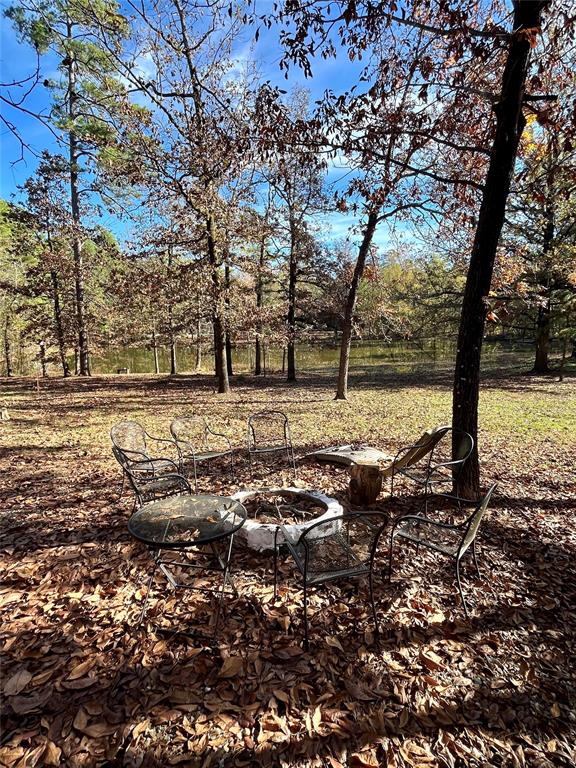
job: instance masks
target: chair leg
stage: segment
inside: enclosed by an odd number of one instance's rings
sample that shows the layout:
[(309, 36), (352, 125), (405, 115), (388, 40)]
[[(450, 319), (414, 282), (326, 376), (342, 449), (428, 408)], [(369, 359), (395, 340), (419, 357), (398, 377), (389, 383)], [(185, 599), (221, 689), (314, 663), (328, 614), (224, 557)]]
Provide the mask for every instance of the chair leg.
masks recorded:
[(467, 620), (469, 616), (463, 593), (462, 588), (460, 576), (460, 561), (458, 558), (456, 561), (456, 573), (457, 583), (460, 595), (462, 602), (464, 613)]
[[(226, 560), (224, 563), (223, 577), (222, 582), (214, 626), (214, 637), (216, 637), (218, 628), (219, 620), (223, 603), (225, 591), (225, 588), (229, 578), (229, 572), (234, 536), (232, 533), (230, 540), (226, 556)], [(234, 585), (233, 582), (230, 582), (236, 595), (238, 594)], [(219, 556), (218, 559), (221, 563), (221, 559)]]
[(294, 454), (293, 447), (290, 445), (287, 452), (289, 461), (291, 461), (295, 481), (297, 478), (297, 473)]
[(276, 599), (277, 595), (278, 568), (278, 544), (277, 540), (278, 536), (278, 529), (276, 529), (274, 539), (274, 556), (273, 560), (274, 568), (274, 599)]
[(117, 503), (121, 501), (124, 492), (125, 486), (126, 477), (125, 472), (122, 472), (122, 480), (120, 492), (117, 499)]
[(197, 466), (195, 458), (194, 459), (193, 463), (194, 477), (194, 491), (196, 495), (198, 492), (198, 485), (197, 470)]
[(391, 581), (392, 565), (393, 545), (394, 539), (394, 535), (393, 532), (390, 538), (389, 553), (388, 571), (387, 578), (388, 583), (392, 582)]
[(379, 632), (379, 627), (376, 610), (374, 598), (373, 585), (373, 573), (370, 569), (369, 578), (369, 594), (373, 616), (375, 631), (375, 636), (378, 637), (380, 633)]
[(307, 586), (306, 579), (304, 579), (303, 591), (304, 605), (304, 647), (307, 652), (309, 649), (308, 627), (307, 606)]

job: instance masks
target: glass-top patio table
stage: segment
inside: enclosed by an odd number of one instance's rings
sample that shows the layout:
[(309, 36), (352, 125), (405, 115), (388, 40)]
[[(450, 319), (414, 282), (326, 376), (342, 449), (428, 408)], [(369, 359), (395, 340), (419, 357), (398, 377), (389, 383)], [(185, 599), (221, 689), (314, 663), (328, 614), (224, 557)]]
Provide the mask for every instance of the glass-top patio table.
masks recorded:
[[(152, 553), (154, 568), (150, 576), (146, 598), (140, 617), (140, 623), (144, 617), (151, 584), (156, 567), (160, 569), (174, 588), (185, 588), (213, 592), (213, 590), (198, 585), (179, 582), (170, 568), (176, 567), (212, 570), (222, 573), (222, 582), (215, 622), (216, 630), (227, 583), (234, 589), (229, 573), (234, 534), (246, 521), (246, 510), (239, 502), (229, 498), (212, 495), (182, 495), (169, 497), (144, 504), (128, 521), (128, 529), (132, 536), (147, 545)], [(169, 556), (168, 551), (185, 552), (191, 548), (203, 548), (209, 547), (210, 562), (201, 564), (184, 559), (176, 560)], [(219, 550), (218, 543), (226, 541), (225, 546)]]

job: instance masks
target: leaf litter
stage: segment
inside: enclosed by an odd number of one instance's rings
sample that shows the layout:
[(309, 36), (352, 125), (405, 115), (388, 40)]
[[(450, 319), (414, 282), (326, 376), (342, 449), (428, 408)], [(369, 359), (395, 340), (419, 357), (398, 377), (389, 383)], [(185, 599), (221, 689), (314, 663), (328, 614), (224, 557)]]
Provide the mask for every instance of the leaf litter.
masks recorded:
[[(154, 433), (164, 434), (172, 416), (197, 411), (231, 435), (239, 448), (234, 479), (224, 468), (201, 478), (201, 490), (227, 495), (245, 487), (294, 484), (288, 466), (261, 465), (253, 482), (241, 449), (246, 416), (273, 401), (289, 413), (297, 453), (355, 439), (392, 451), (428, 426), (445, 421), (450, 395), (440, 387), (411, 382), (389, 393), (372, 383), (352, 393), (349, 403), (334, 404), (330, 382), (310, 378), (295, 389), (272, 377), (261, 383), (245, 377), (226, 398), (212, 394), (208, 377), (132, 377), (43, 382), (40, 394), (24, 379), (11, 382), (11, 420), (3, 425), (2, 477), (0, 483), (3, 582), (0, 591), (3, 717), (0, 766), (52, 766), (280, 765), (287, 766), (535, 766), (572, 766), (576, 761), (575, 668), (575, 445), (566, 439), (565, 423), (576, 415), (574, 383), (557, 390), (546, 380), (510, 378), (493, 383), (481, 404), (481, 450), (485, 483), (498, 480), (499, 488), (480, 536), (480, 579), (466, 566), (463, 581), (473, 617), (464, 620), (449, 565), (431, 553), (397, 547), (392, 582), (387, 584), (387, 541), (383, 541), (375, 587), (382, 638), (375, 640), (365, 585), (334, 584), (312, 593), (310, 600), (311, 649), (302, 649), (302, 594), (288, 559), (282, 561), (279, 599), (273, 599), (271, 555), (234, 547), (233, 568), (238, 595), (227, 598), (216, 641), (201, 640), (180, 630), (213, 631), (214, 605), (203, 592), (173, 592), (160, 575), (151, 583), (146, 620), (136, 625), (146, 592), (151, 561), (144, 547), (130, 538), (126, 526), (132, 502), (128, 495), (119, 500), (120, 474), (110, 454), (108, 430), (120, 418), (137, 418)], [(516, 399), (521, 388), (527, 420), (547, 399), (562, 398), (566, 416), (554, 435), (531, 434), (503, 422), (507, 398)], [(347, 470), (302, 462), (297, 486), (328, 492), (346, 505)], [(393, 517), (422, 508), (420, 499), (407, 487), (397, 500), (383, 494), (375, 505)]]

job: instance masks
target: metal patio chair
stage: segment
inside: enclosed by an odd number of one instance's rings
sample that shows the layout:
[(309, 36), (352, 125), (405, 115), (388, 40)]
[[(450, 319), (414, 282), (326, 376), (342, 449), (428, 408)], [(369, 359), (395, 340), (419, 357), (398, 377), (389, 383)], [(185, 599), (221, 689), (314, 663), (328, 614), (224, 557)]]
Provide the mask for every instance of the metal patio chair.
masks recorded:
[(188, 469), (191, 464), (193, 476), (195, 492), (198, 488), (198, 464), (222, 458), (227, 456), (230, 463), (230, 470), (232, 477), (234, 472), (234, 462), (231, 442), (227, 436), (211, 429), (204, 418), (200, 416), (183, 416), (175, 419), (171, 422), (170, 431), (178, 450), (179, 458), (180, 473), (186, 476), (190, 475)]
[(477, 533), (482, 519), (485, 513), (496, 484), (493, 484), (484, 497), (478, 504), (475, 510), (463, 523), (457, 524), (442, 523), (419, 515), (409, 515), (403, 516), (396, 520), (393, 526), (390, 539), (388, 580), (391, 580), (392, 568), (393, 547), (395, 538), (402, 538), (416, 544), (417, 550), (421, 546), (434, 550), (454, 559), (455, 564), (457, 584), (466, 618), (468, 618), (468, 612), (462, 589), (460, 575), (460, 560), (470, 550), (478, 576), (480, 576), (475, 547)]
[(455, 499), (458, 503), (465, 501), (452, 491), (453, 486), (457, 486), (459, 476), (474, 447), (474, 440), (469, 433), (443, 426), (424, 434), (423, 439), (414, 445), (401, 448), (392, 464), (391, 483), (391, 493), (393, 497), (395, 480), (399, 475), (424, 489), (425, 513), (427, 513), (429, 496), (438, 496)]
[[(122, 495), (126, 481), (135, 493), (134, 508), (148, 501), (181, 492), (190, 492), (190, 486), (186, 479), (180, 475), (175, 447), (172, 440), (150, 436), (137, 421), (122, 421), (113, 426), (110, 433), (113, 454), (123, 470), (122, 486), (119, 499)], [(175, 459), (159, 454), (163, 451), (174, 452)]]
[(295, 480), (297, 474), (288, 418), (283, 412), (276, 410), (268, 410), (255, 413), (248, 418), (247, 429), (247, 442), (250, 470), (253, 475), (253, 460), (266, 454), (285, 453), (291, 465)]
[(368, 576), (369, 595), (376, 635), (380, 634), (373, 593), (373, 564), (378, 544), (388, 519), (387, 514), (377, 511), (347, 513), (329, 520), (317, 522), (311, 525), (298, 535), (293, 535), (282, 525), (276, 529), (274, 547), (274, 594), (276, 598), (278, 577), (278, 547), (285, 544), (295, 563), (302, 577), (304, 604), (304, 647), (309, 649), (308, 628), (308, 592), (310, 587), (338, 580), (348, 580), (358, 577)]

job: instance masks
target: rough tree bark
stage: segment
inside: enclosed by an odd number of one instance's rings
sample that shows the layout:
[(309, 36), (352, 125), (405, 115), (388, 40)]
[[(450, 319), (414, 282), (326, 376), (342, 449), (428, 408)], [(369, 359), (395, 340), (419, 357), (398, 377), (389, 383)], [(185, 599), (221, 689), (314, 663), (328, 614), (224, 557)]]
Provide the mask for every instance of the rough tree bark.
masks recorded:
[(338, 379), (335, 400), (347, 400), (349, 362), (354, 312), (356, 303), (359, 284), (363, 274), (366, 261), (378, 220), (377, 213), (373, 210), (369, 215), (353, 273), (352, 281), (347, 296), (342, 331)]
[(481, 353), (486, 311), (485, 301), (490, 289), (493, 269), (498, 243), (504, 220), (506, 205), (519, 142), (525, 123), (522, 108), (529, 59), (531, 34), (540, 27), (542, 12), (549, 0), (516, 0), (514, 4), (514, 17), (507, 58), (502, 79), (501, 95), (496, 107), (496, 127), (471, 256), (464, 294), (459, 330), (453, 389), (453, 428), (468, 431), (475, 440), (473, 454), (463, 468), (457, 490), (460, 495), (476, 499), (480, 492), (480, 473), (478, 453), (478, 409)]

